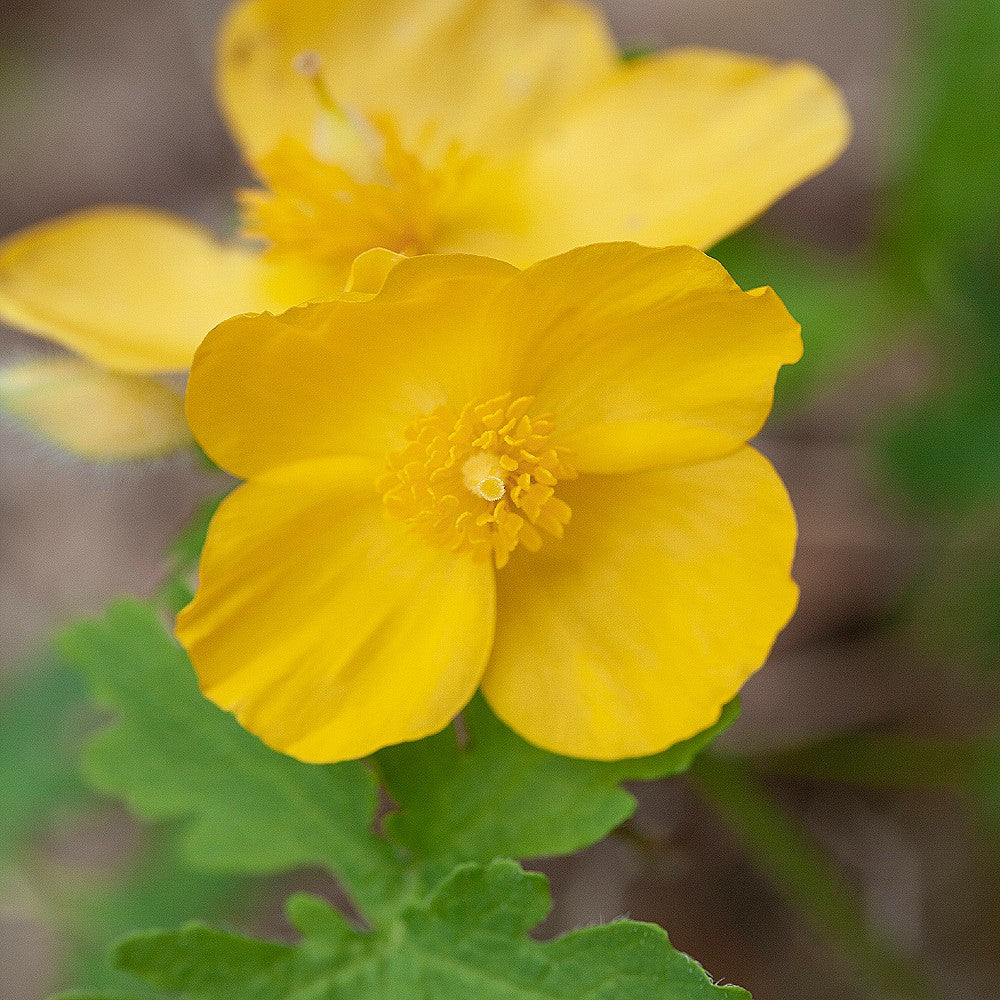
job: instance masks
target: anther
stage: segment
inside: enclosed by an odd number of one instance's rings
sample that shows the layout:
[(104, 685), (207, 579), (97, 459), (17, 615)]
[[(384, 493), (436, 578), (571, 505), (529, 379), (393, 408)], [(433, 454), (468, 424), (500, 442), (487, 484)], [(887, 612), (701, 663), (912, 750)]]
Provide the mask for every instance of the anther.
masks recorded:
[[(543, 544), (539, 529), (559, 538), (569, 517), (569, 507), (554, 495), (557, 482), (576, 476), (560, 450), (547, 443), (552, 421), (546, 416), (527, 418), (530, 397), (509, 402), (509, 395), (458, 409), (443, 405), (416, 420), (406, 438), (409, 442), (401, 453), (388, 457), (388, 473), (380, 483), (388, 511), (420, 530), (430, 540), (454, 550), (471, 552), (477, 559), (492, 556), (497, 568), (503, 567), (519, 544), (534, 552)], [(514, 420), (522, 440), (514, 447), (496, 432)]]

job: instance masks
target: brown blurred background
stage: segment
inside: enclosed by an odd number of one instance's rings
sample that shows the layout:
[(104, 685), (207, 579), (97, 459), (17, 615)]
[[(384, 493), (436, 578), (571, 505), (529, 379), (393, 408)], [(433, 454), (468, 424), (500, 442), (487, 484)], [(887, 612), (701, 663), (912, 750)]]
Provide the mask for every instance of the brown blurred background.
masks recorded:
[[(802, 525), (796, 576), (802, 585), (802, 606), (771, 662), (746, 688), (743, 717), (724, 739), (732, 751), (780, 751), (828, 735), (903, 723), (915, 732), (987, 727), (995, 708), (939, 664), (922, 662), (920, 650), (883, 624), (935, 539), (898, 515), (873, 474), (864, 445), (871, 424), (918, 394), (935, 373), (917, 332), (897, 339), (839, 385), (774, 423), (763, 444), (789, 485)], [(232, 225), (231, 192), (246, 176), (215, 108), (211, 83), (213, 34), (222, 1), (0, 0), (0, 236), (67, 210), (103, 203), (135, 202), (176, 210), (227, 231)], [(758, 1000), (863, 1000), (876, 995), (825, 934), (785, 900), (745, 857), (735, 838), (687, 785), (673, 781), (639, 789), (643, 805), (629, 835), (612, 838), (578, 857), (541, 866), (553, 875), (556, 910), (548, 929), (557, 930), (623, 915), (661, 922), (677, 946), (697, 957), (716, 977), (746, 986)], [(104, 470), (56, 454), (0, 419), (0, 664), (11, 663), (74, 615), (93, 612), (118, 593), (148, 594), (159, 582), (165, 547), (213, 484), (186, 459)], [(771, 788), (858, 885), (872, 932), (927, 969), (936, 996), (993, 998), (1000, 976), (994, 858), (968, 809), (954, 797), (930, 792), (873, 793), (835, 784), (784, 779)], [(764, 221), (765, 228), (844, 254), (867, 241), (878, 196), (893, 165), (893, 88), (909, 46), (906, 7), (881, 0), (751, 0), (738, 4), (707, 0), (605, 0), (603, 5), (622, 44), (704, 44), (818, 63), (845, 89), (857, 132), (848, 152), (833, 168), (789, 196)], [(23, 886), (0, 884), (0, 998), (36, 1000), (58, 985), (60, 941), (38, 918)], [(133, 849), (134, 827), (113, 813), (45, 849), (80, 868), (113, 866)], [(0, 364), (39, 349), (30, 339), (0, 327)], [(280, 933), (257, 913), (248, 923)]]

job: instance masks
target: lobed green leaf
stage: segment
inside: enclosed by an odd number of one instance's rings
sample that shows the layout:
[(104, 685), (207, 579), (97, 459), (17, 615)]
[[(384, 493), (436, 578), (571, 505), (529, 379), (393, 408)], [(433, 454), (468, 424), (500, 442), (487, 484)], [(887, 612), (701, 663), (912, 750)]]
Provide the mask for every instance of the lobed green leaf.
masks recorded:
[(467, 999), (471, 994), (482, 1000), (749, 1000), (749, 994), (737, 987), (714, 985), (699, 964), (673, 949), (665, 932), (656, 926), (626, 921), (577, 931), (550, 942), (538, 942), (526, 936), (549, 910), (548, 888), (543, 876), (526, 873), (514, 862), (500, 860), (488, 865), (461, 865), (424, 904), (409, 907), (392, 927), (381, 933), (358, 933), (323, 902), (309, 896), (292, 897), (288, 913), (304, 937), (298, 947), (259, 941), (194, 925), (177, 932), (137, 935), (117, 948), (117, 965), (151, 985), (189, 1000), (365, 1000)]
[(62, 644), (67, 658), (84, 672), (96, 697), (116, 712), (117, 721), (95, 739), (85, 764), (91, 781), (102, 791), (126, 799), (139, 815), (150, 820), (183, 819), (186, 824), (186, 854), (199, 867), (225, 872), (268, 873), (305, 865), (323, 865), (339, 876), (364, 912), (375, 918), (403, 897), (401, 865), (390, 847), (372, 832), (377, 793), (375, 780), (362, 764), (307, 765), (269, 749), (201, 695), (186, 655), (167, 633), (151, 609), (138, 602), (123, 600), (110, 607), (105, 620), (77, 625), (67, 633)]
[(386, 830), (395, 841), (404, 846), (424, 868), (438, 875), (463, 862), (487, 862), (499, 857), (528, 858), (569, 854), (599, 840), (634, 813), (635, 798), (619, 786), (626, 780), (664, 778), (685, 771), (696, 754), (738, 717), (738, 701), (727, 704), (717, 725), (655, 756), (611, 762), (589, 761), (558, 756), (527, 743), (496, 718), (478, 695), (462, 715), (467, 738), (463, 747), (454, 728), (419, 742), (388, 748), (375, 757), (382, 781), (400, 809), (386, 818)]

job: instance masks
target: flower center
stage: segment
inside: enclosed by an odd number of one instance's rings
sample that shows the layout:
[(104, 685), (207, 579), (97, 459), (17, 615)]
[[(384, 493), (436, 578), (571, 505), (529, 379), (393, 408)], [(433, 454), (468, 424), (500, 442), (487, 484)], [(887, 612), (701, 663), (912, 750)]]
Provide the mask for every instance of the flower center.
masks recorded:
[(502, 467), (497, 456), (491, 452), (480, 452), (469, 456), (462, 468), (463, 482), (470, 491), (485, 500), (493, 502), (499, 501), (506, 493), (506, 484)]
[(452, 232), (478, 211), (481, 161), (465, 153), (457, 143), (444, 141), (439, 130), (429, 125), (417, 136), (404, 141), (398, 123), (390, 114), (369, 115), (335, 100), (323, 77), (321, 61), (315, 53), (301, 53), (294, 65), (314, 91), (317, 113), (311, 145), (286, 138), (257, 165), (270, 190), (248, 190), (241, 193), (246, 235), (265, 240), (276, 250), (297, 252), (313, 259), (340, 261), (377, 245), (409, 256), (446, 247)]
[(503, 566), (519, 543), (534, 552), (542, 545), (541, 530), (560, 538), (572, 512), (554, 493), (559, 481), (575, 478), (566, 450), (551, 443), (552, 423), (550, 415), (529, 416), (533, 397), (513, 398), (508, 394), (484, 402), (466, 404), (460, 411), (447, 403), (416, 419), (404, 432), (409, 444), (387, 457), (387, 472), (379, 483), (388, 513), (413, 526), (434, 543), (456, 551), (469, 551), (481, 558), (493, 558), (498, 569)]

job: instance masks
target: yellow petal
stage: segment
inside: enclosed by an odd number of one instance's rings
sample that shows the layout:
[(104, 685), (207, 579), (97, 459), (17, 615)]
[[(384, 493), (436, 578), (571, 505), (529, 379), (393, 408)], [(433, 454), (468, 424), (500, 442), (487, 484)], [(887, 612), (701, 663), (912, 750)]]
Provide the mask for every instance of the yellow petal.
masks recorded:
[(535, 412), (552, 412), (558, 443), (570, 449), (578, 472), (617, 473), (714, 457), (738, 448), (758, 431), (771, 407), (778, 367), (797, 360), (801, 353), (799, 327), (770, 288), (743, 293), (720, 264), (688, 246), (653, 250), (628, 243), (588, 246), (538, 264), (519, 275), (490, 310), (513, 369), (505, 389), (536, 397)]
[(236, 7), (223, 28), (220, 45), (219, 87), (222, 105), (238, 139), (254, 161), (272, 150), (282, 137), (293, 136), (312, 146), (324, 117), (310, 82), (295, 72), (293, 61), (302, 53), (317, 53), (328, 89), (336, 100), (367, 115), (390, 112), (397, 118), (405, 140), (414, 140), (428, 125), (441, 129), (444, 139), (458, 139), (480, 153), (514, 148), (556, 121), (575, 98), (611, 74), (616, 52), (601, 19), (585, 5), (532, 0), (380, 0), (376, 3), (353, 0), (251, 0)]
[(710, 726), (746, 679), (764, 663), (776, 635), (793, 612), (798, 592), (789, 575), (796, 532), (793, 512), (782, 484), (767, 460), (752, 449), (745, 449), (710, 463), (620, 477), (583, 477), (564, 491), (574, 514), (562, 542), (547, 543), (538, 553), (519, 552), (498, 576), (496, 644), (482, 687), (493, 710), (528, 741), (562, 754), (603, 760), (654, 754)]
[(189, 447), (192, 443), (184, 416), (182, 398), (178, 393), (146, 376), (110, 372), (76, 358), (55, 358), (28, 362), (0, 371), (0, 407), (26, 423), (39, 436), (65, 450), (91, 460), (116, 461), (154, 457)]
[(188, 417), (197, 439), (217, 463), (243, 479), (280, 464), (339, 454), (365, 454), (382, 461), (387, 453), (403, 447), (403, 431), (414, 417), (448, 398), (482, 399), (483, 355), (497, 349), (486, 313), (493, 295), (517, 273), (511, 266), (480, 257), (430, 256), (400, 260), (388, 274), (377, 297), (352, 295), (291, 310), (279, 316), (236, 317), (213, 330), (197, 352), (188, 389)]
[(178, 619), (178, 636), (189, 652), (205, 693), (271, 746), (307, 762), (329, 762), (361, 757), (390, 744), (420, 738), (443, 728), (465, 705), (479, 682), (490, 649), (494, 623), (494, 582), (489, 564), (461, 558), (424, 544), (413, 532), (384, 518), (374, 486), (380, 467), (364, 460), (342, 459), (289, 466), (244, 485), (227, 499), (210, 526), (197, 597)]
[(238, 313), (293, 304), (279, 301), (269, 291), (256, 254), (219, 244), (200, 228), (174, 217), (140, 209), (108, 207), (69, 216), (20, 232), (0, 245), (0, 319), (50, 339), (105, 366), (123, 370), (160, 371), (187, 369), (199, 340), (219, 321)]
[(586, 99), (529, 153), (525, 168), (525, 197), (531, 202), (534, 225), (522, 234), (524, 261), (533, 260), (576, 246), (601, 240), (628, 239), (652, 245), (688, 244), (705, 248), (749, 222), (789, 190), (827, 166), (842, 150), (849, 136), (850, 120), (839, 92), (821, 72), (803, 63), (780, 64), (725, 52), (685, 49), (623, 65), (613, 82)]
[(382, 248), (374, 248), (358, 256), (353, 263), (345, 291), (350, 294), (375, 296), (381, 290), (390, 272), (404, 257), (398, 253)]

